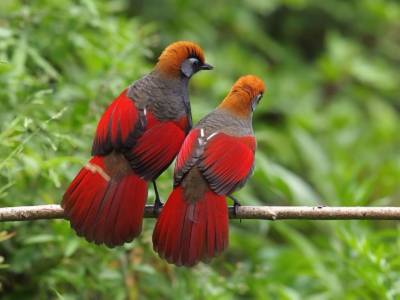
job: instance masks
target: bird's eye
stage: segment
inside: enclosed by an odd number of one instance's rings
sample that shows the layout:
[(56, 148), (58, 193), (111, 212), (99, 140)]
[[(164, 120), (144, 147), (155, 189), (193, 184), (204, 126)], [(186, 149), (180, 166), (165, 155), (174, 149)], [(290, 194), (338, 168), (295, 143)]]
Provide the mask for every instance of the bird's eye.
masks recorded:
[(197, 67), (201, 66), (200, 65), (200, 61), (197, 59), (196, 58), (193, 62), (193, 65)]
[(251, 106), (252, 111), (254, 111), (256, 107), (259, 103), (263, 95), (263, 93), (261, 93), (257, 95), (253, 98), (252, 97)]
[(183, 62), (181, 66), (181, 72), (188, 78), (189, 78), (200, 70), (202, 66), (202, 64), (198, 58), (194, 57), (190, 57), (184, 61)]
[(261, 93), (257, 95), (257, 103), (259, 103), (263, 96), (263, 93)]

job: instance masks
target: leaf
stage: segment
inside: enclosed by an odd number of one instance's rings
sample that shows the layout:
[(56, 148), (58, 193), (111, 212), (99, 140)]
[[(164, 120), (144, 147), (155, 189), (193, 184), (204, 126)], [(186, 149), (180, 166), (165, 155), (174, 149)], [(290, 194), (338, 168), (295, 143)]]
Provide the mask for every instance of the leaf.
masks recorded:
[[(293, 173), (281, 166), (267, 159), (263, 153), (256, 153), (256, 170), (261, 170), (266, 176), (269, 182), (273, 185), (278, 184), (282, 184), (281, 189), (286, 196), (293, 200), (296, 203), (303, 205), (315, 205), (319, 203), (319, 197), (308, 184), (299, 177)], [(287, 190), (283, 190), (283, 188), (287, 188)]]
[(39, 244), (53, 242), (57, 241), (60, 239), (50, 234), (37, 234), (37, 235), (29, 237), (24, 240), (24, 244), (29, 245), (35, 244)]
[(27, 51), (34, 63), (41, 68), (51, 77), (55, 79), (59, 78), (59, 75), (55, 68), (47, 61), (42, 57), (41, 56), (37, 50), (31, 47), (29, 47)]

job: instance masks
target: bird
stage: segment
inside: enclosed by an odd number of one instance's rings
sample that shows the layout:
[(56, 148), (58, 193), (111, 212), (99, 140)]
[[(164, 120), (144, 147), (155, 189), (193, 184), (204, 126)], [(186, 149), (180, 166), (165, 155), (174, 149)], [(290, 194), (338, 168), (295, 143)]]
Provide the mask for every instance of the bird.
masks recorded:
[(228, 94), (217, 108), (199, 121), (186, 137), (177, 157), (174, 172), (174, 187), (165, 204), (156, 222), (153, 233), (153, 249), (162, 258), (175, 265), (190, 267), (201, 261), (208, 262), (227, 248), (228, 244), (228, 210), (226, 200), (227, 196), (234, 200), (235, 211), (240, 202), (231, 194), (244, 185), (253, 172), (256, 141), (252, 126), (252, 118), (253, 112), (263, 96), (265, 88), (263, 80), (254, 75), (247, 75), (239, 78), (234, 84)]
[(155, 180), (173, 161), (192, 126), (192, 119), (188, 88), (190, 78), (196, 73), (202, 70), (211, 70), (213, 67), (205, 62), (205, 57), (202, 48), (194, 42), (178, 41), (167, 46), (162, 52), (154, 68), (151, 72), (134, 82), (120, 93), (107, 108), (98, 123), (91, 151), (92, 157), (71, 182), (64, 195), (61, 203), (66, 217), (77, 234), (84, 237), (87, 241), (112, 247), (118, 246), (131, 241), (141, 233), (145, 203), (147, 202), (148, 182), (153, 182), (156, 196), (154, 205), (155, 209), (162, 206)]

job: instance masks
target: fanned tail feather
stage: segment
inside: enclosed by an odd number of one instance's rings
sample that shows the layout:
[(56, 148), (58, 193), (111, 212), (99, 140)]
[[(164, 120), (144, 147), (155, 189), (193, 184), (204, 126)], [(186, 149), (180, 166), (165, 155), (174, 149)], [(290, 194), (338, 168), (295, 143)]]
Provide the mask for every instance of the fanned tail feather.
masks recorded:
[(178, 186), (174, 189), (164, 207), (157, 221), (153, 234), (153, 247), (160, 257), (165, 259), (170, 263), (180, 266), (192, 266), (196, 264), (200, 261), (207, 261), (221, 253), (228, 245), (228, 212), (225, 197), (212, 192), (211, 190), (207, 191), (202, 199), (195, 202), (190, 202), (184, 199), (183, 188)]
[(145, 204), (147, 197), (147, 183), (132, 171), (126, 172), (125, 174), (111, 177), (105, 172), (104, 158), (99, 156), (94, 156), (90, 161), (79, 173), (72, 182), (65, 193), (61, 204), (64, 209), (66, 217), (70, 220), (71, 226), (79, 236), (83, 236), (89, 241), (98, 244), (105, 244), (110, 247), (118, 246), (130, 241), (139, 235), (141, 231)]

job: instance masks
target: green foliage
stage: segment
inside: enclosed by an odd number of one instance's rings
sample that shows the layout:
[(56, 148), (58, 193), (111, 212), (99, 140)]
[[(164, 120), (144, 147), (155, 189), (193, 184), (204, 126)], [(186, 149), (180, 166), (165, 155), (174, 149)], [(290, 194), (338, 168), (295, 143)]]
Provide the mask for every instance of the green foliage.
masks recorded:
[[(206, 51), (207, 60), (216, 66), (215, 71), (196, 75), (191, 84), (192, 105), (195, 121), (217, 105), (237, 77), (243, 74), (254, 73), (264, 78), (269, 90), (255, 114), (255, 129), (259, 143), (255, 176), (238, 195), (244, 204), (263, 205), (399, 205), (400, 187), (400, 101), (400, 3), (388, 0), (319, 1), (315, 0), (177, 1), (150, 1), (40, 0), (34, 1), (2, 0), (0, 6), (0, 206), (11, 206), (58, 203), (69, 182), (89, 156), (92, 136), (98, 119), (107, 104), (128, 84), (150, 70), (162, 48), (171, 41), (187, 39), (199, 42)], [(160, 260), (151, 249), (151, 232), (154, 220), (146, 220), (143, 235), (132, 243), (112, 250), (92, 245), (77, 237), (64, 220), (23, 223), (5, 223), (0, 225), (0, 293), (3, 299), (196, 299), (398, 299), (400, 295), (400, 261), (398, 257), (400, 229), (396, 222), (360, 221), (231, 221), (230, 249), (209, 265), (202, 264), (192, 269), (175, 268)], [(160, 186), (165, 199), (171, 188), (171, 170), (161, 176)]]

